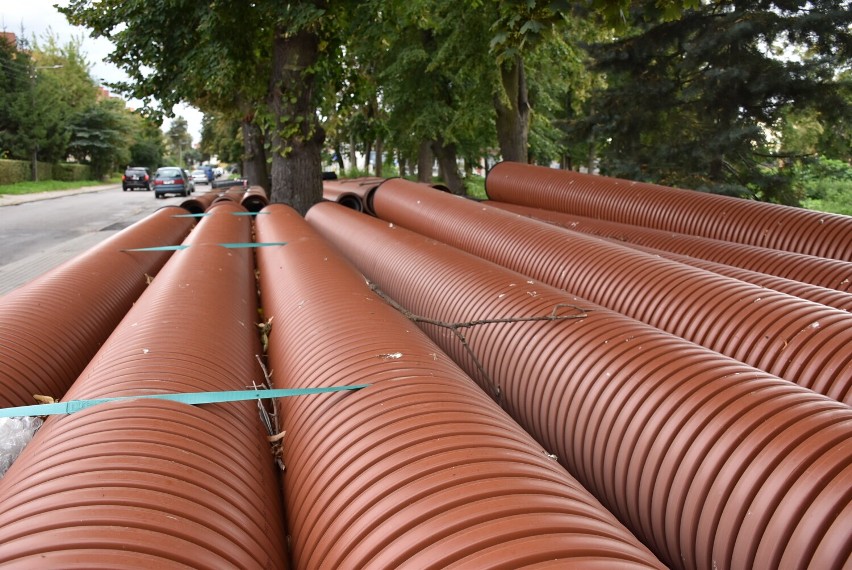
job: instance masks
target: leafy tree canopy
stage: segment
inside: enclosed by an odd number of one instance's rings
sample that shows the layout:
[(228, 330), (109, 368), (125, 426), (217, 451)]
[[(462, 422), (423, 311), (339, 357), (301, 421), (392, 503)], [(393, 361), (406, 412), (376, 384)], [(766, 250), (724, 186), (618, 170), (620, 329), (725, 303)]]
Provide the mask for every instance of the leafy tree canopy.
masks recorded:
[(741, 2), (725, 0), (701, 4), (684, 12), (683, 17), (670, 21), (647, 19), (647, 13), (629, 12), (630, 33), (611, 42), (596, 45), (592, 50), (599, 70), (607, 76), (607, 87), (596, 95), (595, 111), (588, 120), (607, 141), (602, 160), (603, 169), (616, 176), (760, 197), (769, 200), (795, 204), (787, 177), (771, 174), (772, 159), (777, 152), (770, 137), (785, 112), (814, 112), (821, 120), (849, 121), (848, 82), (838, 80), (837, 72), (848, 69), (852, 50), (852, 10), (849, 2), (826, 1), (806, 2)]

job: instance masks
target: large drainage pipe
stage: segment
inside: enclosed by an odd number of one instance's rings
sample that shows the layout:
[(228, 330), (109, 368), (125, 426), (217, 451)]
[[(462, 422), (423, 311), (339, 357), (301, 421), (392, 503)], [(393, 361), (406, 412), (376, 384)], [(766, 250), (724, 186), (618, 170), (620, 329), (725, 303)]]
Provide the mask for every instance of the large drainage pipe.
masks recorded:
[(337, 202), (351, 209), (372, 213), (372, 194), (375, 190), (385, 179), (380, 177), (361, 177), (357, 178), (329, 180), (323, 180), (323, 196), (325, 200)]
[[(353, 191), (353, 182), (346, 180), (334, 179), (336, 180), (323, 180), (323, 200), (336, 202), (346, 207), (360, 212), (364, 212), (364, 199), (360, 194)], [(377, 179), (374, 186), (378, 185), (383, 179)]]
[[(174, 402), (130, 400), (99, 405), (71, 415), (50, 417), (0, 481), (0, 565), (23, 567), (131, 567), (286, 568), (284, 531), (277, 475), (255, 402), (237, 402), (195, 407)], [(249, 249), (227, 249), (215, 244), (250, 241), (250, 218), (232, 213), (245, 210), (233, 203), (214, 207), (184, 243), (189, 248), (176, 252), (68, 392), (67, 400), (167, 393), (240, 390), (264, 379), (255, 356), (262, 352), (256, 330), (257, 308), (252, 253)]]
[(852, 314), (615, 244), (604, 239), (570, 231), (433, 190), (425, 186), (395, 178), (381, 185), (372, 199), (378, 217), (462, 249), (716, 351), (839, 400), (852, 404), (852, 350)]
[(628, 244), (631, 248), (688, 265), (770, 289), (847, 312), (852, 312), (852, 293), (831, 289), (745, 269), (697, 258), (633, 244)]
[(812, 211), (791, 207), (619, 179), (502, 161), (490, 170), (486, 178), (486, 193), (491, 200), (553, 210), (674, 232), (847, 261), (852, 261), (852, 217)]
[(619, 223), (502, 202), (487, 201), (488, 205), (552, 223), (575, 231), (614, 239), (627, 244), (643, 246), (706, 260), (849, 293), (852, 284), (852, 263), (836, 260), (688, 235)]
[(284, 486), (295, 565), (300, 568), (514, 568), (535, 564), (568, 567), (660, 567), (660, 563), (608, 512), (489, 398), (426, 336), (370, 290), (363, 278), (287, 205), (271, 205), (256, 221), (259, 242), (287, 242), (287, 247), (257, 251), (264, 315), (272, 321), (268, 351), (275, 384), (282, 388), (370, 383), (369, 387), (355, 393), (279, 401), (285, 464)]
[(691, 252), (695, 256), (673, 253), (672, 248), (660, 249), (648, 247), (627, 239), (621, 229), (611, 235), (605, 231), (598, 231), (601, 227), (600, 223), (620, 228), (625, 232), (636, 233), (643, 236), (645, 231), (660, 235), (662, 244), (655, 242), (658, 246), (669, 242), (662, 237), (683, 238), (706, 243), (711, 246), (717, 245), (725, 249), (736, 250), (745, 248), (760, 252), (764, 252), (768, 255), (792, 256), (806, 260), (851, 266), (846, 262), (771, 250), (691, 236), (684, 236), (610, 222), (602, 222), (556, 212), (497, 202), (489, 201), (483, 203), (498, 208), (557, 225), (571, 231), (579, 231), (586, 234), (601, 235), (614, 242), (648, 253), (746, 282), (805, 299), (848, 312), (852, 311), (852, 294), (835, 289), (831, 289), (778, 276), (742, 268), (740, 263), (736, 266), (707, 260), (699, 249)]
[(249, 186), (240, 200), (240, 204), (250, 212), (259, 212), (264, 207), (270, 203), (266, 192), (261, 186), (253, 185), (254, 186)]
[(209, 191), (204, 193), (197, 194), (181, 203), (181, 207), (193, 214), (202, 214), (210, 207), (219, 194), (218, 192)]
[[(543, 284), (529, 282), (527, 277), (388, 223), (329, 204), (317, 204), (309, 211), (307, 219), (373, 282), (420, 321), (420, 327), (489, 391), (497, 393), (511, 414), (666, 563), (675, 568), (841, 568), (848, 565), (852, 551), (849, 535), (851, 511), (849, 488), (852, 481), (852, 410), (840, 403)], [(585, 319), (540, 320), (557, 309), (585, 308)], [(468, 350), (445, 325), (483, 322), (463, 329)]]
[(165, 207), (105, 240), (98, 245), (0, 298), (0, 408), (34, 404), (33, 395), (38, 394), (58, 398), (62, 396), (146, 287), (148, 279), (156, 274), (170, 256), (172, 251), (132, 252), (127, 249), (179, 244), (195, 223), (190, 219), (174, 217), (187, 211), (176, 207)]

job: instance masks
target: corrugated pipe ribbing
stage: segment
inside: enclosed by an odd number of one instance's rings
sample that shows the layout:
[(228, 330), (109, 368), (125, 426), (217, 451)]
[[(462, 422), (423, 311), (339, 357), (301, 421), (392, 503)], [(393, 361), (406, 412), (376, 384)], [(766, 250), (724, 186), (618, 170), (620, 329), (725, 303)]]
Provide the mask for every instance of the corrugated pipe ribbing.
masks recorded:
[[(328, 180), (323, 180), (323, 197), (325, 200), (337, 202), (349, 208), (359, 211), (364, 211), (372, 213), (371, 206), (372, 194), (375, 190), (385, 179), (380, 177), (361, 177), (359, 178)], [(360, 206), (355, 203), (353, 196), (357, 198)]]
[[(706, 260), (633, 244), (626, 244), (631, 248), (688, 265), (770, 289), (844, 311), (848, 312), (852, 311), (852, 294), (845, 292), (800, 282)], [(606, 238), (617, 243), (623, 243), (611, 238)]]
[(126, 249), (179, 244), (189, 232), (194, 222), (190, 219), (173, 217), (186, 210), (174, 207), (165, 207), (105, 240), (93, 248), (0, 298), (0, 408), (34, 404), (33, 394), (39, 394), (59, 398), (64, 394), (146, 287), (148, 278), (157, 274), (172, 252), (131, 252)]
[(281, 388), (370, 383), (369, 387), (350, 394), (280, 400), (279, 404), (285, 464), (284, 486), (295, 566), (302, 568), (517, 568), (528, 565), (615, 568), (661, 567), (657, 559), (461, 371), (430, 339), (372, 292), (363, 278), (289, 206), (270, 205), (256, 221), (258, 241), (288, 242), (287, 247), (257, 251), (264, 315), (272, 320), (269, 356), (274, 382)]
[(675, 232), (852, 262), (852, 217), (819, 212), (779, 205), (594, 175), (509, 162), (498, 163), (488, 174), (485, 183), (487, 196), (493, 200), (553, 210)]
[[(841, 568), (848, 565), (852, 554), (850, 488), (852, 480), (852, 410), (840, 403), (496, 265), (388, 223), (329, 204), (317, 204), (307, 219), (387, 295), (411, 313), (420, 326), (480, 384), (500, 399), (509, 413), (660, 557), (674, 568)], [(445, 325), (481, 322), (462, 329), (469, 351)], [(542, 316), (574, 313), (583, 309), (584, 319), (540, 320)]]
[(269, 203), (268, 197), (266, 191), (260, 186), (249, 186), (245, 193), (240, 200), (240, 204), (250, 212), (258, 212)]
[(181, 203), (181, 207), (193, 214), (202, 214), (210, 207), (219, 194), (218, 192), (206, 192), (204, 193), (197, 194), (193, 197), (185, 200)]
[(449, 244), (569, 292), (846, 403), (852, 403), (852, 350), (852, 314), (635, 250), (607, 241), (439, 192), (402, 179), (392, 179), (380, 186), (374, 196), (374, 208), (381, 218)]
[[(255, 401), (197, 406), (154, 400), (131, 400), (99, 405), (68, 416), (51, 416), (0, 481), (0, 564), (31, 568), (77, 565), (134, 568), (184, 565), (193, 567), (286, 568), (285, 539), (278, 478)], [(252, 253), (249, 249), (227, 249), (214, 244), (250, 241), (250, 218), (231, 215), (242, 207), (226, 203), (214, 207), (185, 242), (187, 249), (177, 251), (70, 389), (66, 400), (181, 392), (240, 390), (264, 380), (256, 355), (262, 353), (256, 327), (257, 305)]]
[(487, 201), (489, 205), (561, 226), (575, 231), (614, 239), (627, 244), (644, 246), (784, 278), (848, 293), (852, 280), (852, 263), (848, 262), (777, 250), (676, 233), (603, 220), (597, 220), (571, 214), (501, 202)]

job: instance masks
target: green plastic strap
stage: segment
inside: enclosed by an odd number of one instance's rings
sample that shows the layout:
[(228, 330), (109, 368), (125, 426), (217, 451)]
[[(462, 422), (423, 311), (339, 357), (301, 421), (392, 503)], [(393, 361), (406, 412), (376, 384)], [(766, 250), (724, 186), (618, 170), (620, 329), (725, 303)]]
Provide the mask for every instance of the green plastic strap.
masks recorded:
[[(226, 248), (234, 249), (243, 248), (254, 248), (274, 246), (282, 246), (287, 244), (287, 242), (247, 242), (243, 243), (222, 243), (214, 244)], [(167, 246), (162, 246), (139, 248), (133, 248), (120, 250), (127, 252), (140, 252), (163, 251), (174, 251), (183, 250), (189, 248), (189, 245), (171, 245)]]
[(258, 242), (254, 243), (223, 243), (217, 244), (225, 248), (255, 248), (259, 247), (280, 246), (286, 245), (286, 242)]
[(163, 246), (140, 248), (133, 248), (120, 250), (127, 252), (140, 252), (163, 251), (174, 251), (187, 249), (190, 246), (186, 245), (172, 245), (168, 246)]
[(40, 416), (64, 414), (70, 414), (102, 403), (140, 399), (153, 399), (174, 401), (187, 404), (194, 405), (287, 397), (344, 391), (353, 391), (365, 388), (370, 384), (339, 386), (312, 388), (255, 390), (158, 394), (71, 401), (48, 404), (41, 404), (0, 409), (0, 417)]
[[(213, 213), (207, 212), (203, 213), (175, 214), (171, 217), (180, 218), (198, 218), (205, 217), (213, 215)], [(231, 215), (238, 216), (254, 216), (262, 214), (267, 214), (270, 212), (231, 212)]]

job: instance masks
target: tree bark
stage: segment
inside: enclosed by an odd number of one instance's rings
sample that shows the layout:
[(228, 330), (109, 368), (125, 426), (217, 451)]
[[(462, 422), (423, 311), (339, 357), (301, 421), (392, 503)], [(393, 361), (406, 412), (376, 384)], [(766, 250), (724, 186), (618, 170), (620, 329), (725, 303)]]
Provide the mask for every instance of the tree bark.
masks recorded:
[(342, 155), (342, 151), (341, 147), (338, 142), (335, 146), (335, 160), (340, 170), (341, 174), (345, 171), (345, 164)]
[(242, 173), (249, 185), (261, 186), (266, 191), (270, 191), (270, 182), (268, 173), (261, 129), (254, 121), (251, 115), (243, 117), (241, 121), (241, 130), (244, 148)]
[(364, 167), (363, 172), (364, 170), (365, 175), (369, 175), (371, 161), (370, 163), (370, 157), (372, 150), (372, 144), (369, 140), (365, 144), (365, 160)]
[(433, 156), (431, 147), (428, 141), (421, 142), (418, 150), (417, 171), (417, 182), (428, 183), (432, 181), (432, 174)]
[(272, 64), (269, 105), (274, 121), (271, 137), (273, 151), (270, 202), (286, 203), (304, 215), (311, 206), (322, 200), (322, 173), (321, 148), (325, 134), (316, 117), (314, 101), (314, 75), (310, 68), (317, 62), (319, 37), (307, 28), (296, 33), (286, 34), (282, 27), (276, 27), (273, 42)]
[(438, 161), (443, 173), (443, 180), (452, 193), (458, 195), (465, 195), (466, 193), (463, 181), (459, 174), (457, 162), (457, 154), (455, 144), (444, 144), (441, 138), (432, 143), (432, 149)]
[(354, 133), (350, 133), (349, 151), (350, 159), (350, 163), (349, 170), (356, 171), (358, 167), (357, 160), (357, 151)]
[(399, 172), (399, 176), (403, 178), (407, 176), (407, 160), (402, 151), (400, 150), (398, 153)]
[(528, 91), (523, 61), (519, 56), (512, 60), (503, 62), (500, 67), (500, 76), (504, 93), (496, 96), (494, 100), (497, 119), (496, 124), (497, 136), (503, 160), (528, 163), (528, 142), (530, 119), (530, 107), (528, 99)]
[(383, 139), (380, 135), (376, 140), (375, 147), (375, 177), (382, 177), (383, 165), (383, 154), (384, 150), (383, 143)]

